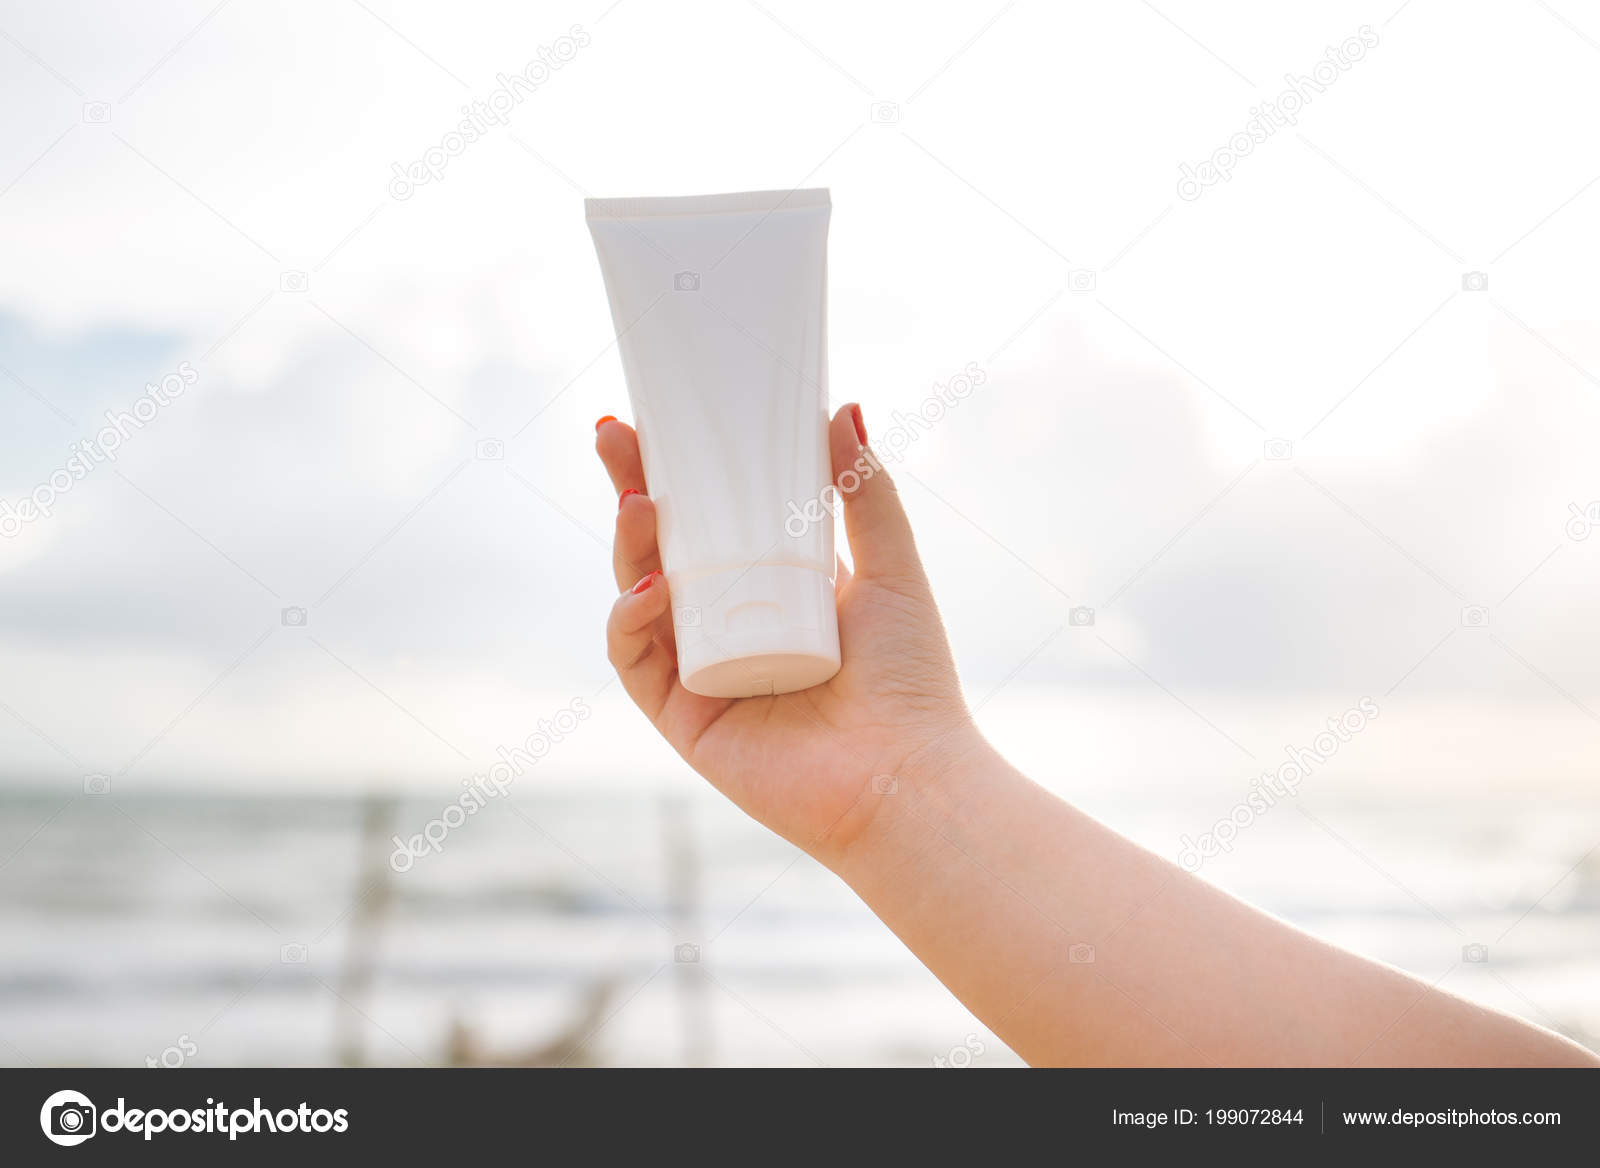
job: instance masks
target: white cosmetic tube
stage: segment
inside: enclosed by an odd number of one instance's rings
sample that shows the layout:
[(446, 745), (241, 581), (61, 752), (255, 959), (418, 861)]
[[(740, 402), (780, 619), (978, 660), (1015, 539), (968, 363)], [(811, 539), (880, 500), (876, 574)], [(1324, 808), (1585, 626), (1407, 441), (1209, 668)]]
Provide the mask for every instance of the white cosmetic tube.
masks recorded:
[(713, 697), (744, 697), (801, 690), (828, 680), (841, 666), (835, 603), (826, 359), (826, 241), (831, 205), (827, 189), (684, 197), (586, 200), (586, 215), (600, 261), (639, 439), (648, 494), (656, 506), (661, 557), (671, 595), (680, 680), (689, 691)]

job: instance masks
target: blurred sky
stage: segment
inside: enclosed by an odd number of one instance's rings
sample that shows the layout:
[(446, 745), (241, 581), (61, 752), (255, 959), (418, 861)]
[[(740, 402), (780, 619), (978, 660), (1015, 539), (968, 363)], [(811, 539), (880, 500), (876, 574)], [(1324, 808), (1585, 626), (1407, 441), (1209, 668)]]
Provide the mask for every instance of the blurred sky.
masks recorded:
[[(831, 187), (830, 363), (836, 404), (858, 398), (878, 434), (974, 361), (985, 385), (913, 443), (895, 468), (980, 717), (1036, 771), (1180, 781), (1191, 771), (1241, 776), (1368, 694), (1381, 700), (1386, 772), (1407, 777), (1591, 780), (1600, 712), (1600, 541), (1569, 533), (1570, 508), (1600, 499), (1600, 293), (1591, 262), (1600, 241), (1600, 17), (1577, 3), (1161, 4), (475, 3), (226, 0), (132, 5), (0, 2), (0, 497), (15, 504), (155, 381), (188, 361), (199, 380), (0, 550), (0, 780), (27, 785), (104, 771), (125, 791), (174, 783), (316, 785), (454, 781), (578, 696), (597, 710), (562, 774), (650, 777), (676, 766), (609, 679), (602, 649), (614, 494), (592, 455), (593, 419), (628, 410), (608, 309), (582, 212), (582, 197)], [(1215, 186), (1186, 201), (1176, 185), (1273, 98), (1366, 24), (1379, 42)], [(587, 42), (509, 116), (402, 201), (390, 178), (574, 25)]]

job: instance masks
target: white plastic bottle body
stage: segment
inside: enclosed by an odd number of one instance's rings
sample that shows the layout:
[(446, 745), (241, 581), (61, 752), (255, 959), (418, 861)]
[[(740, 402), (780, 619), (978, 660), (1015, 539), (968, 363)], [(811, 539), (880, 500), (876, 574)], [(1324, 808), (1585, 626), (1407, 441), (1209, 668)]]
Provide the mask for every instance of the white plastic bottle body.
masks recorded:
[(681, 681), (693, 692), (726, 698), (784, 693), (822, 683), (839, 669), (831, 510), (820, 505), (831, 477), (827, 438), (826, 239), (830, 207), (827, 190), (660, 199), (589, 200), (586, 209), (604, 277), (640, 443), (648, 492), (656, 507), (663, 566), (671, 593)]

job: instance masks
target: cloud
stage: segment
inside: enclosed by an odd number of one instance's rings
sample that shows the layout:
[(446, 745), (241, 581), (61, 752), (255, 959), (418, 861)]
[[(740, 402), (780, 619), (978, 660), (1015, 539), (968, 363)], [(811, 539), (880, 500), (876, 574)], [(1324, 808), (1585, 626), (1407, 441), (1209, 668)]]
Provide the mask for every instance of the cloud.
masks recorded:
[[(1383, 688), (1514, 697), (1582, 717), (1595, 692), (1594, 548), (1563, 536), (1568, 504), (1600, 498), (1591, 458), (1600, 349), (1593, 282), (1567, 260), (1595, 239), (1574, 151), (1542, 150), (1465, 182), (1420, 164), (1411, 131), (1384, 111), (1459, 87), (1454, 57), (1399, 77), (1377, 55), (1300, 126), (1318, 149), (1285, 139), (1196, 206), (1172, 198), (1174, 166), (1239, 122), (1249, 97), (1227, 72), (1137, 15), (1016, 11), (944, 72), (929, 45), (962, 44), (970, 28), (931, 29), (874, 49), (874, 29), (818, 11), (804, 26), (844, 62), (845, 78), (753, 9), (716, 23), (675, 21), (643, 7), (592, 25), (593, 44), (443, 175), (400, 203), (386, 191), (392, 165), (438, 142), (461, 109), (569, 24), (514, 5), (404, 16), (409, 44), (356, 7), (301, 6), (272, 21), (228, 6), (140, 82), (193, 24), (109, 15), (89, 34), (65, 14), (33, 13), (21, 38), (37, 58), (0, 71), (0, 249), (1, 496), (13, 501), (47, 479), (79, 441), (184, 360), (199, 381), (61, 499), (52, 517), (0, 543), (0, 647), (16, 662), (0, 700), (74, 754), (127, 758), (181, 714), (147, 765), (199, 772), (251, 753), (306, 773), (457, 764), (419, 724), (464, 727), (467, 754), (514, 736), (518, 695), (575, 693), (602, 680), (613, 496), (591, 453), (593, 418), (628, 409), (580, 197), (818, 184), (832, 187), (830, 359), (835, 399), (861, 399), (877, 433), (972, 361), (988, 382), (912, 445), (899, 475), (969, 683), (979, 695), (1014, 678), (1116, 691), (1274, 696)], [(1514, 61), (1541, 135), (1580, 134), (1582, 103), (1544, 101), (1563, 81), (1533, 61)], [(1068, 74), (1015, 64), (1082, 41), (1076, 18), (1116, 51), (1083, 55)], [(1229, 34), (1240, 60), (1302, 60), (1253, 25)], [(68, 765), (22, 723), (10, 723), (19, 767)], [(1462, 607), (1490, 608), (1489, 630), (1464, 630)], [(1490, 270), (1486, 294), (1461, 290), (1467, 267)], [(109, 122), (83, 122), (84, 99), (111, 102)], [(1194, 100), (1172, 109), (1171, 77), (1190, 78)], [(896, 123), (867, 121), (873, 100), (898, 103)], [(1097, 610), (1093, 627), (1063, 627), (1075, 605)], [(1291, 441), (1293, 460), (1264, 459), (1269, 439)], [(278, 623), (290, 605), (310, 610), (304, 630)]]

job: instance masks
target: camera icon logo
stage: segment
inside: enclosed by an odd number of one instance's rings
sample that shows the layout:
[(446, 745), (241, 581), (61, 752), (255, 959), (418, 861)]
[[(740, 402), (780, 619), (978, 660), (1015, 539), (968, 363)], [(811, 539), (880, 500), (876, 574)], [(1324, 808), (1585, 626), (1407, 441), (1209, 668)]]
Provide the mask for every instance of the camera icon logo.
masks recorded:
[(290, 270), (280, 273), (280, 291), (288, 293), (306, 293), (309, 288), (309, 277), (304, 271)]
[(1068, 286), (1070, 291), (1080, 293), (1096, 291), (1097, 282), (1097, 273), (1090, 269), (1074, 269), (1068, 275)]
[(1069, 611), (1069, 627), (1089, 627), (1095, 625), (1095, 610), (1087, 606), (1076, 606)]
[(1464, 627), (1475, 628), (1483, 628), (1489, 625), (1489, 612), (1486, 607), (1479, 605), (1468, 605), (1461, 610), (1461, 623)]
[(1263, 445), (1263, 458), (1270, 461), (1286, 461), (1293, 458), (1293, 442), (1287, 439), (1273, 438), (1265, 441)]
[(680, 271), (674, 275), (673, 284), (674, 290), (678, 292), (698, 292), (701, 286), (700, 275), (693, 271)]
[(301, 943), (289, 943), (280, 946), (280, 962), (284, 964), (306, 964), (308, 960), (308, 947)]
[(869, 108), (869, 120), (875, 124), (894, 124), (900, 120), (900, 107), (896, 102), (879, 101), (871, 104)]
[(1480, 943), (1470, 943), (1462, 947), (1462, 961), (1466, 963), (1487, 963), (1489, 959), (1488, 947)]
[(111, 120), (112, 108), (110, 103), (101, 101), (92, 101), (84, 104), (82, 110), (82, 122), (90, 124), (108, 124)]
[(53, 1093), (45, 1100), (40, 1112), (41, 1130), (51, 1142), (61, 1146), (76, 1146), (95, 1135), (97, 1128), (97, 1108), (87, 1097), (76, 1091), (64, 1090)]
[(674, 963), (683, 964), (695, 964), (700, 962), (700, 948), (698, 944), (692, 943), (680, 943), (673, 948)]
[(871, 781), (872, 790), (876, 795), (884, 796), (896, 794), (898, 790), (898, 781), (896, 776), (889, 774), (874, 775)]
[(505, 451), (504, 444), (500, 439), (484, 439), (477, 442), (475, 449), (475, 457), (482, 461), (503, 460)]
[(695, 628), (701, 625), (701, 609), (696, 606), (680, 606), (675, 613), (675, 623), (678, 628)]
[(1472, 292), (1483, 292), (1487, 290), (1489, 280), (1487, 272), (1477, 271), (1471, 271), (1463, 274), (1461, 278), (1461, 287), (1463, 291)]
[(302, 606), (290, 606), (281, 609), (281, 622), (284, 627), (305, 627), (308, 622), (308, 611)]
[(94, 773), (83, 776), (83, 790), (86, 795), (105, 795), (111, 792), (111, 776), (101, 773)]
[(1070, 964), (1091, 964), (1095, 962), (1095, 948), (1092, 944), (1084, 943), (1076, 943), (1069, 948), (1068, 957)]

